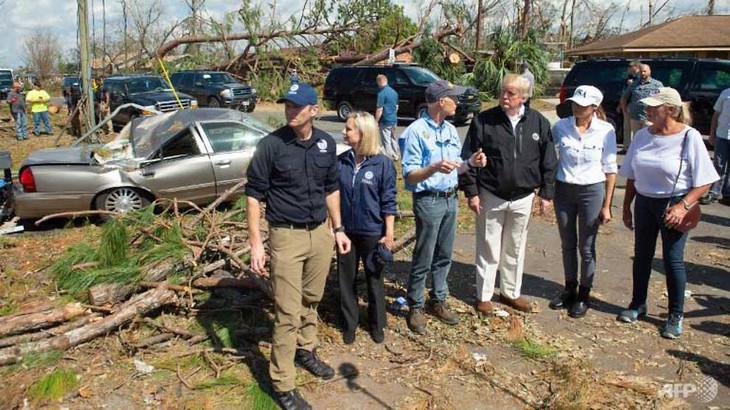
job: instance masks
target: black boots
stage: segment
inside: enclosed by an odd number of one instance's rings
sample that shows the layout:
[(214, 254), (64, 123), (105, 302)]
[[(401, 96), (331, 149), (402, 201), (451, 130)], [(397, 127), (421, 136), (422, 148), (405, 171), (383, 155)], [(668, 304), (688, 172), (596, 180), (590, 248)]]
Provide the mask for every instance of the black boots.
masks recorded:
[(570, 308), (577, 296), (578, 288), (578, 282), (576, 281), (566, 282), (565, 288), (558, 296), (549, 303), (549, 308), (555, 310), (566, 308)]
[(568, 315), (574, 318), (580, 318), (584, 316), (589, 308), (589, 304), (590, 288), (588, 287), (580, 286), (577, 297), (575, 301), (569, 308)]

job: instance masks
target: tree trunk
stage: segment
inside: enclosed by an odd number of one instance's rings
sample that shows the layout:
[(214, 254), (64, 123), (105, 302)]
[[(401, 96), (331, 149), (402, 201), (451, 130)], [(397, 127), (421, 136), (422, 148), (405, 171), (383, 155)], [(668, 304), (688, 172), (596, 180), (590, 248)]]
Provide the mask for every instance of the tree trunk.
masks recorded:
[[(93, 306), (113, 305), (119, 303), (127, 298), (139, 288), (133, 285), (109, 284), (99, 284), (91, 287), (88, 292), (89, 303)], [(165, 279), (169, 274), (181, 271), (189, 268), (190, 264), (187, 261), (171, 265), (167, 262), (150, 269), (145, 275), (143, 280), (151, 282), (159, 282)]]
[(2, 339), (0, 339), (0, 348), (25, 343), (46, 339), (57, 336), (70, 330), (78, 328), (87, 324), (101, 317), (100, 313), (94, 313), (65, 324), (50, 329), (46, 329), (42, 331), (18, 335)]
[(0, 349), (0, 365), (6, 365), (20, 361), (24, 355), (52, 350), (59, 350), (64, 351), (85, 342), (114, 331), (139, 316), (144, 315), (161, 307), (175, 302), (176, 298), (173, 291), (159, 287), (134, 297), (127, 302), (115, 313), (99, 321), (65, 333), (47, 340), (34, 342), (10, 348)]
[(13, 318), (0, 323), (0, 337), (3, 337), (26, 332), (32, 330), (51, 327), (59, 323), (66, 322), (76, 317), (86, 314), (88, 309), (82, 307), (79, 303), (65, 305), (63, 308), (48, 311), (17, 316)]

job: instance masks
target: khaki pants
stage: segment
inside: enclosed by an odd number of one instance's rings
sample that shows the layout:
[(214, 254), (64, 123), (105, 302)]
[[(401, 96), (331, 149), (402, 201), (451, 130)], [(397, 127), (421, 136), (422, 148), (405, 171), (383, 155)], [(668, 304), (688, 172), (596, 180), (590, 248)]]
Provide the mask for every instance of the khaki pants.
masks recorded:
[(269, 238), (271, 257), (271, 275), (273, 286), (275, 305), (275, 319), (271, 357), (270, 375), (275, 390), (281, 392), (289, 391), (295, 388), (296, 369), (294, 363), (295, 352), (298, 347), (310, 351), (317, 345), (317, 307), (322, 297), (333, 254), (334, 240), (325, 222), (321, 226), (311, 231), (301, 229), (271, 228)]
[(631, 131), (632, 137), (628, 142), (624, 141), (624, 149), (628, 150), (631, 140), (636, 133), (641, 129), (647, 126), (651, 125), (652, 124), (646, 121), (632, 119), (630, 120), (631, 126)]
[(631, 128), (631, 120), (628, 112), (623, 115), (623, 146), (624, 150), (628, 150), (628, 148), (633, 138), (633, 132)]
[(476, 215), (476, 279), (477, 297), (479, 301), (490, 301), (494, 293), (496, 274), (500, 271), (500, 290), (501, 294), (511, 299), (520, 297), (524, 265), (528, 227), (530, 218), (534, 194), (515, 201), (506, 201), (481, 188), (479, 192), (482, 209), (480, 215)]

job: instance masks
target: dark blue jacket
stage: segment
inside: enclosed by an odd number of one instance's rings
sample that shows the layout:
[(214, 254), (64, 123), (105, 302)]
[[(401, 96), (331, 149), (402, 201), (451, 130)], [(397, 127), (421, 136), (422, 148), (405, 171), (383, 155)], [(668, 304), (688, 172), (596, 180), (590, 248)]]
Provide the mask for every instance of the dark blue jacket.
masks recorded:
[(365, 158), (353, 181), (353, 176), (355, 172), (355, 154), (350, 150), (339, 155), (339, 182), (341, 198), (341, 211), (342, 223), (348, 235), (353, 235), (371, 237), (382, 237), (385, 232), (384, 215), (396, 215), (396, 174), (392, 160), (381, 154)]

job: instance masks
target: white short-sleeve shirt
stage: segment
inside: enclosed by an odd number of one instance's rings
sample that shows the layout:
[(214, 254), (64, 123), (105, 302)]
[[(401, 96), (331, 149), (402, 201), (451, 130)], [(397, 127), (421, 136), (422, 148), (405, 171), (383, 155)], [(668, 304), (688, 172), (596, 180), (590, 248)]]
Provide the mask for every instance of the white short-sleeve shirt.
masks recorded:
[(730, 88), (723, 90), (715, 103), (714, 110), (719, 113), (717, 127), (715, 132), (716, 138), (730, 139)]
[[(636, 191), (642, 195), (655, 198), (666, 198), (671, 196), (674, 184), (676, 179), (675, 196), (685, 195), (693, 188), (713, 183), (719, 179), (699, 132), (692, 127), (686, 126), (683, 130), (676, 134), (664, 136), (651, 134), (648, 127), (642, 129), (636, 133), (618, 174), (634, 181)], [(687, 137), (685, 152), (681, 159), (683, 165), (678, 178), (683, 141), (686, 133)]]
[(616, 159), (617, 152), (615, 131), (611, 124), (594, 116), (588, 129), (581, 135), (576, 128), (574, 117), (571, 116), (560, 120), (554, 125), (552, 133), (558, 152), (559, 164), (556, 177), (558, 181), (574, 184), (583, 185), (593, 184), (605, 181), (607, 174), (616, 173), (618, 169)]

